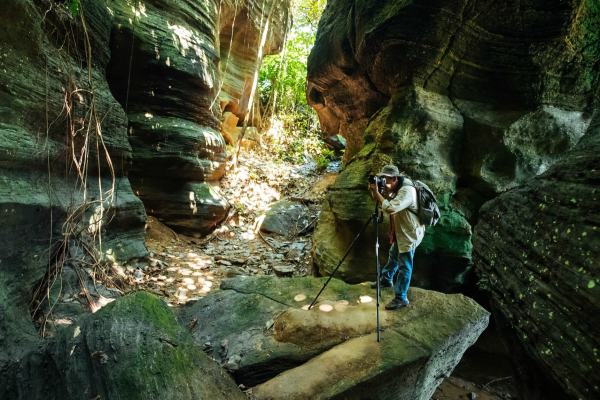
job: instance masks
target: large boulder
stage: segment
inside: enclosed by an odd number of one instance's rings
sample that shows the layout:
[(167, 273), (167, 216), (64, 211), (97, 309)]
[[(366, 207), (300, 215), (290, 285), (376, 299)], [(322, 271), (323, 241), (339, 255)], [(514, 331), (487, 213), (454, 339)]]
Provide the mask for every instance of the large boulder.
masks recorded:
[(0, 39), (0, 127), (0, 314), (0, 371), (4, 371), (41, 340), (31, 320), (30, 304), (36, 287), (48, 281), (63, 261), (72, 258), (69, 248), (84, 248), (88, 263), (135, 263), (147, 256), (144, 225), (146, 216), (142, 203), (134, 195), (127, 177), (131, 164), (131, 148), (127, 140), (127, 120), (122, 108), (111, 94), (105, 76), (105, 69), (110, 57), (109, 42), (112, 17), (104, 2), (92, 0), (81, 1), (83, 13), (75, 19), (66, 8), (53, 1), (7, 0), (2, 3)]
[(480, 286), (490, 292), (495, 317), (510, 350), (515, 370), (519, 373), (521, 390), (527, 399), (591, 399), (600, 397), (600, 339), (597, 333), (600, 329), (600, 188), (600, 115), (596, 114), (595, 122), (576, 148), (542, 174), (521, 187), (510, 190), (483, 206), (473, 239), (476, 267), (481, 279)]
[(296, 234), (308, 226), (308, 220), (307, 209), (302, 204), (285, 200), (281, 200), (272, 204), (259, 218), (260, 224), (260, 230), (267, 233), (273, 233), (286, 236)]
[[(464, 295), (449, 295), (417, 289), (409, 289), (410, 306), (396, 311), (381, 311), (382, 343), (377, 343), (377, 325), (374, 293), (369, 284), (349, 285), (337, 279), (331, 281), (313, 308), (308, 307), (325, 282), (325, 278), (304, 278), (282, 279), (271, 277), (239, 277), (223, 281), (219, 292), (209, 295), (180, 313), (181, 322), (193, 326), (191, 332), (197, 345), (203, 345), (208, 354), (232, 372), (236, 382), (253, 387), (252, 394), (257, 398), (331, 398), (337, 395), (363, 399), (366, 393), (375, 398), (387, 398), (399, 388), (403, 399), (428, 399), (444, 377), (450, 374), (464, 352), (487, 326), (489, 313)], [(384, 289), (382, 303), (393, 299), (393, 289)]]
[[(246, 398), (226, 372), (213, 362), (198, 348), (194, 346), (192, 339), (186, 328), (178, 325), (174, 312), (159, 298), (146, 292), (138, 292), (110, 303), (97, 312), (64, 329), (57, 338), (24, 357), (16, 367), (5, 372), (0, 380), (0, 393), (3, 399), (29, 399), (50, 398), (73, 399), (93, 398), (112, 399), (143, 399), (152, 398), (180, 400), (185, 399), (242, 399)], [(8, 376), (15, 380), (9, 381)]]

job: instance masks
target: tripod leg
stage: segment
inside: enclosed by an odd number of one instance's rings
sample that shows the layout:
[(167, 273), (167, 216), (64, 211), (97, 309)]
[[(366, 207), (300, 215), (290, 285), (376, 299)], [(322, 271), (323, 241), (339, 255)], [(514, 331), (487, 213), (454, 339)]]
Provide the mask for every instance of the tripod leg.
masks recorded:
[[(372, 214), (354, 239), (352, 243), (341, 260), (340, 261), (322, 288), (308, 308), (310, 310), (316, 302), (318, 298), (323, 291), (329, 283), (332, 278), (347, 256), (348, 255), (358, 239), (370, 223), (374, 216)], [(377, 216), (375, 213), (375, 219)]]
[(376, 208), (374, 214), (375, 223), (376, 227), (376, 244), (375, 248), (376, 254), (376, 268), (377, 290), (377, 298), (376, 302), (377, 310), (377, 340), (379, 343), (381, 339), (380, 336), (380, 288), (381, 290), (380, 283), (381, 275), (380, 271), (379, 250), (379, 227), (378, 208), (377, 210), (379, 204), (377, 202)]

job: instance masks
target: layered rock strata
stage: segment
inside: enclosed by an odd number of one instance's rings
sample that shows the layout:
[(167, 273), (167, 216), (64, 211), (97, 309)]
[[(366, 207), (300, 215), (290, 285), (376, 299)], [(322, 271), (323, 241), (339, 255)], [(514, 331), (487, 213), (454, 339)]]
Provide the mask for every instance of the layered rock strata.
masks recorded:
[(132, 158), (126, 132), (127, 120), (124, 112), (111, 93), (105, 78), (105, 68), (110, 58), (109, 43), (112, 16), (102, 1), (87, 1), (81, 2), (81, 14), (74, 18), (62, 5), (52, 1), (9, 0), (3, 3), (0, 15), (0, 118), (0, 325), (0, 376), (27, 351), (42, 342), (31, 320), (30, 309), (35, 288), (66, 260), (79, 266), (100, 263), (132, 264), (146, 257), (144, 222), (146, 218), (142, 203), (134, 196), (127, 177)]
[[(396, 163), (410, 178), (422, 180), (434, 189), (443, 212), (439, 226), (430, 228), (417, 254), (417, 284), (449, 291), (455, 290), (470, 276), (472, 227), (477, 221), (479, 208), (486, 200), (543, 172), (580, 141), (590, 122), (593, 92), (598, 84), (598, 8), (592, 1), (534, 1), (522, 6), (512, 2), (454, 0), (415, 2), (378, 2), (339, 0), (329, 2), (320, 22), (316, 43), (309, 58), (307, 100), (317, 110), (325, 136), (343, 135), (347, 140), (344, 169), (329, 195), (316, 231), (314, 252), (321, 274), (331, 273), (375, 205), (366, 193), (367, 177), (386, 163)], [(344, 279), (355, 282), (374, 278), (374, 267), (365, 266), (359, 253), (352, 253), (342, 272)], [(373, 256), (374, 238), (371, 228), (358, 247)]]
[[(278, 54), (282, 49), (286, 32), (290, 29), (291, 20), (290, 5), (288, 0), (270, 0), (266, 1), (252, 0), (247, 0), (239, 2), (232, 0), (220, 1), (219, 38), (221, 60), (219, 64), (222, 84), (219, 94), (219, 102), (222, 110), (233, 113), (241, 121), (249, 111), (253, 114), (249, 116), (250, 126), (258, 126), (260, 122), (260, 111), (256, 104), (249, 106), (250, 94), (256, 63), (262, 62), (258, 58), (260, 44), (267, 21), (268, 25), (264, 46), (262, 50), (263, 55)], [(258, 96), (254, 95), (254, 101), (258, 102)]]
[(113, 93), (126, 110), (129, 121), (129, 139), (132, 145), (134, 162), (130, 177), (134, 191), (144, 203), (146, 211), (180, 233), (197, 236), (210, 232), (225, 217), (230, 206), (216, 184), (225, 172), (226, 143), (221, 131), (221, 109), (232, 111), (223, 134), (232, 141), (229, 133), (246, 113), (248, 108), (243, 101), (248, 96), (258, 55), (258, 49), (271, 7), (276, 7), (272, 13), (263, 54), (271, 54), (279, 49), (286, 26), (288, 1), (257, 2), (211, 1), (206, 2), (153, 0), (132, 6), (126, 2), (117, 2), (108, 6), (115, 15), (111, 40), (112, 57), (107, 74)]
[[(325, 278), (280, 279), (271, 277), (239, 277), (224, 281), (219, 292), (207, 296), (180, 314), (181, 324), (190, 324), (194, 341), (219, 363), (231, 371), (237, 383), (252, 387), (251, 394), (255, 399), (296, 398), (379, 398), (428, 399), (444, 377), (450, 374), (464, 352), (487, 326), (489, 313), (463, 295), (449, 295), (417, 289), (410, 289), (411, 304), (405, 309), (394, 311), (381, 310), (382, 340), (377, 342), (376, 306), (373, 291), (368, 284), (348, 285), (337, 279), (331, 281), (313, 308), (308, 307), (325, 282)], [(382, 302), (390, 301), (393, 296), (392, 289), (384, 289)]]
[(130, 178), (135, 192), (143, 202), (147, 212), (168, 223), (171, 227), (189, 235), (206, 233), (226, 215), (229, 205), (217, 189), (204, 182), (218, 180), (223, 174), (226, 160), (225, 143), (220, 133), (219, 108), (215, 101), (219, 81), (218, 62), (217, 7), (216, 2), (200, 3), (188, 1), (167, 2), (156, 0), (132, 6), (125, 2), (117, 2), (108, 6), (115, 15), (111, 40), (112, 57), (107, 74), (113, 93), (126, 110), (129, 121), (129, 138), (133, 151), (134, 163)]
[(600, 396), (600, 340), (597, 334), (600, 328), (600, 166), (600, 119), (597, 114), (596, 121), (576, 148), (542, 174), (521, 187), (509, 191), (484, 205), (474, 236), (474, 258), (482, 286), (491, 293), (496, 318), (512, 354), (515, 369), (519, 374), (522, 390), (526, 399), (592, 399)]

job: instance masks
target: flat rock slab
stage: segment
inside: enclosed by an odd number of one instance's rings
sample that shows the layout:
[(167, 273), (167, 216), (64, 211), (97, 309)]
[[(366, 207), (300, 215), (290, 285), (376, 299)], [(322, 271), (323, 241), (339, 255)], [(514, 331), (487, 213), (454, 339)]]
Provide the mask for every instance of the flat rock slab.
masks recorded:
[(281, 276), (292, 276), (295, 269), (293, 266), (289, 265), (277, 265), (272, 267), (276, 275)]
[[(349, 285), (333, 278), (313, 308), (307, 308), (328, 278), (311, 277), (287, 279), (271, 277), (238, 277), (221, 282), (221, 291), (210, 295), (184, 310), (180, 316), (183, 325), (194, 319), (200, 322), (190, 330), (196, 343), (224, 366), (229, 366), (237, 382), (253, 388), (253, 396), (258, 399), (329, 398), (377, 398), (428, 399), (444, 377), (449, 375), (466, 350), (487, 326), (489, 314), (472, 300), (462, 295), (449, 295), (413, 288), (409, 292), (410, 305), (402, 310), (387, 311), (381, 306), (382, 343), (376, 341), (376, 307), (375, 292), (369, 284)], [(392, 288), (385, 288), (381, 303), (385, 304), (393, 298)]]

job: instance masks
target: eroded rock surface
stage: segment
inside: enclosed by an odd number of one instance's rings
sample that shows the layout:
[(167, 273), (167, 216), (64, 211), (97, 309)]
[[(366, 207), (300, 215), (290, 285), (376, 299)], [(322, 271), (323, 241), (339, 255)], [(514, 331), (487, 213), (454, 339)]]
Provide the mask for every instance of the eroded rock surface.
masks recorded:
[(132, 146), (134, 159), (131, 180), (135, 193), (143, 202), (147, 212), (168, 223), (171, 227), (189, 235), (206, 233), (226, 215), (229, 205), (216, 190), (206, 191), (204, 181), (216, 181), (224, 174), (225, 142), (220, 133), (219, 106), (215, 101), (219, 87), (218, 19), (216, 2), (163, 1), (155, 0), (132, 6), (126, 2), (117, 2), (109, 6), (115, 15), (111, 40), (112, 57), (107, 74), (113, 93), (126, 110), (129, 121), (129, 139)]
[(250, 126), (257, 126), (260, 122), (260, 112), (258, 106), (258, 95), (254, 96), (255, 105), (249, 105), (251, 87), (256, 63), (262, 61), (257, 58), (265, 25), (268, 19), (269, 24), (264, 46), (262, 50), (263, 56), (279, 53), (282, 49), (286, 32), (290, 29), (291, 21), (290, 2), (286, 0), (246, 0), (240, 1), (226, 0), (219, 3), (220, 12), (219, 29), (220, 52), (221, 60), (219, 64), (221, 75), (222, 85), (219, 95), (219, 102), (222, 109), (233, 114), (241, 121), (248, 112), (253, 113), (249, 116)]
[[(237, 382), (253, 387), (252, 394), (256, 398), (331, 398), (338, 395), (362, 398), (368, 393), (375, 398), (387, 398), (397, 391), (407, 399), (428, 399), (444, 377), (450, 373), (466, 349), (472, 344), (487, 325), (489, 314), (473, 301), (462, 295), (449, 295), (412, 288), (409, 293), (411, 304), (406, 308), (395, 312), (381, 310), (382, 341), (379, 345), (376, 340), (376, 314), (374, 292), (368, 284), (348, 285), (334, 278), (311, 310), (306, 310), (325, 282), (325, 278), (304, 278), (282, 279), (270, 277), (239, 277), (222, 282), (220, 291), (201, 300), (181, 312), (180, 319), (184, 325), (196, 320), (192, 333), (196, 344), (204, 346), (206, 352), (231, 371)], [(382, 302), (390, 301), (393, 296), (391, 289), (385, 289)]]
[[(287, 25), (288, 2), (222, 1), (152, 0), (137, 4), (117, 2), (108, 6), (115, 15), (111, 40), (111, 60), (107, 73), (111, 89), (127, 113), (129, 120), (129, 138), (133, 151), (134, 162), (130, 177), (134, 191), (143, 202), (147, 212), (177, 231), (190, 236), (199, 236), (208, 233), (227, 215), (230, 205), (215, 184), (224, 174), (227, 154), (225, 137), (234, 144), (235, 126), (248, 111), (248, 99), (258, 54), (262, 32), (271, 9), (274, 5), (263, 55), (279, 51)], [(223, 136), (221, 132), (221, 112), (224, 108), (229, 113), (225, 116)]]
[(105, 69), (110, 57), (109, 44), (111, 25), (111, 14), (102, 1), (82, 1), (83, 17), (73, 18), (64, 6), (52, 1), (7, 0), (3, 2), (0, 17), (0, 118), (0, 335), (0, 372), (5, 370), (41, 341), (32, 322), (29, 308), (35, 288), (58, 261), (72, 257), (69, 248), (86, 248), (85, 259), (90, 264), (97, 260), (122, 265), (146, 257), (144, 224), (146, 216), (141, 202), (133, 194), (127, 176), (131, 163), (131, 148), (127, 140), (125, 114), (111, 93), (105, 78)]
[[(315, 45), (309, 58), (307, 100), (317, 110), (325, 136), (334, 137), (339, 134), (346, 138), (345, 168), (329, 195), (316, 231), (314, 255), (323, 275), (331, 272), (375, 206), (366, 193), (367, 177), (386, 163), (397, 164), (410, 178), (421, 180), (433, 188), (442, 210), (442, 218), (438, 226), (429, 229), (416, 257), (415, 284), (453, 292), (471, 276), (471, 234), (481, 205), (498, 194), (543, 172), (580, 141), (587, 128), (594, 108), (592, 95), (598, 84), (598, 43), (599, 10), (593, 1), (534, 1), (522, 6), (506, 1), (479, 1), (455, 0), (412, 2), (338, 0), (329, 2), (320, 22)], [(343, 279), (354, 282), (374, 278), (374, 272), (366, 272), (357, 252), (374, 252), (374, 230), (369, 228), (341, 271)]]
[(520, 377), (521, 389), (527, 399), (589, 399), (598, 397), (600, 384), (600, 340), (597, 334), (600, 327), (600, 209), (598, 200), (600, 193), (600, 120), (596, 115), (596, 121), (576, 148), (542, 174), (521, 187), (511, 190), (488, 203), (482, 208), (480, 222), (475, 228), (474, 249), (477, 271), (481, 278), (481, 286), (491, 292), (496, 319), (510, 348), (515, 368)]

